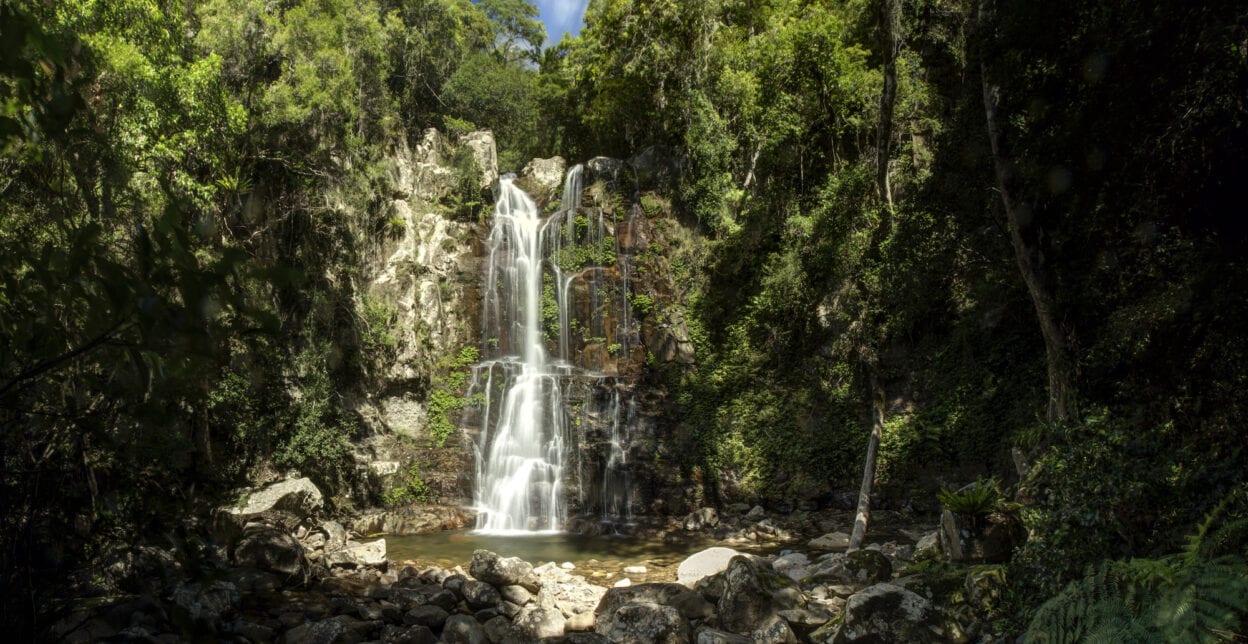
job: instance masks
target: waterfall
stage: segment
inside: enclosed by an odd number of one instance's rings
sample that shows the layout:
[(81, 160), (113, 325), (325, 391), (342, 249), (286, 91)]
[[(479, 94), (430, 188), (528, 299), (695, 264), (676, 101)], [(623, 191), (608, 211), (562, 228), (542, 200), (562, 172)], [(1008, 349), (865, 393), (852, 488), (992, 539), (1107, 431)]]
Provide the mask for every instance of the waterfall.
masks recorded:
[(477, 371), (486, 371), (486, 398), (492, 395), (496, 378), (503, 380), (498, 386), (503, 393), (498, 415), (491, 426), (488, 401), (482, 429), (475, 446), (478, 465), (474, 503), (479, 512), (477, 529), (492, 532), (560, 530), (566, 518), (566, 504), (563, 495), (563, 467), (568, 433), (558, 376), (549, 363), (541, 327), (543, 276), (542, 220), (535, 203), (508, 178), (500, 180), (500, 195), (495, 207), (494, 225), (489, 240), (483, 329), (493, 340), (487, 339), (487, 348), (504, 356), (479, 366)]
[[(631, 520), (628, 462), (629, 426), (635, 415), (635, 395), (613, 373), (617, 356), (626, 356), (633, 332), (628, 302), (628, 263), (604, 208), (581, 208), (582, 166), (568, 170), (559, 211), (544, 220), (535, 202), (508, 178), (501, 178), (488, 249), (482, 308), (483, 361), (474, 367), (470, 394), (480, 409), (475, 437), (477, 530), (498, 534), (563, 530), (569, 514), (565, 474), (578, 484), (572, 504), (600, 503), (602, 520), (617, 525)], [(586, 498), (586, 464), (583, 454), (591, 443), (596, 454), (591, 463), (594, 481), (601, 481), (600, 495)], [(588, 399), (610, 388), (609, 402), (588, 415)], [(598, 353), (580, 353), (584, 347), (597, 343)]]
[(628, 405), (627, 409), (622, 409), (620, 392), (617, 387), (612, 393), (612, 398), (609, 409), (611, 428), (608, 458), (603, 472), (602, 497), (603, 519), (604, 523), (619, 525), (631, 521), (631, 490), (626, 453), (627, 428), (635, 409), (635, 401), (630, 397), (627, 401)]

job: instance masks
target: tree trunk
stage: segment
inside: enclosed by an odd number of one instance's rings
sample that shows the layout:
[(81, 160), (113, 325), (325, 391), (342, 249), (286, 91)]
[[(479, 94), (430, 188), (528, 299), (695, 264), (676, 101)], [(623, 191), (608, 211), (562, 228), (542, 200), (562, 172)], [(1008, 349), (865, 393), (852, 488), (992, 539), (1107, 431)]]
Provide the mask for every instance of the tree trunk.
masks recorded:
[[(1020, 178), (1009, 151), (1000, 123), (1001, 88), (993, 79), (988, 63), (981, 60), (982, 88), (988, 134), (998, 187), (1007, 217), (1011, 240), (1018, 266), (1036, 313), (1046, 350), (1049, 398), (1046, 413), (1050, 426), (1064, 423), (1075, 414), (1074, 364), (1068, 339), (1058, 322), (1054, 293), (1046, 272), (1045, 259), (1041, 246), (1042, 230), (1029, 203), (1020, 200)], [(986, 24), (986, 1), (980, 4), (980, 23)]]
[(884, 82), (880, 102), (880, 116), (877, 134), (877, 187), (882, 201), (890, 211), (894, 208), (889, 179), (889, 165), (893, 115), (897, 91), (896, 58), (900, 48), (900, 13), (899, 8), (900, 0), (879, 0), (879, 24), (883, 62), (883, 72)]
[(885, 394), (878, 378), (878, 367), (874, 364), (871, 368), (870, 383), (872, 402), (872, 425), (858, 502), (856, 518), (848, 546), (849, 551), (859, 549), (864, 540), (870, 517), (870, 498), (873, 488), (878, 452), (882, 436), (885, 408)]

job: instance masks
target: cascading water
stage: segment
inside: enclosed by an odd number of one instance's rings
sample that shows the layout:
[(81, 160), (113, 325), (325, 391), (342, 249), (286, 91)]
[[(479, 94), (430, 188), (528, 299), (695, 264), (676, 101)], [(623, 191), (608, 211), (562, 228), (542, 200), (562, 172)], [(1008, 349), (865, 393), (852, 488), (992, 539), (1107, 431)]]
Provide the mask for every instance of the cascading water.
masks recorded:
[[(493, 230), (490, 236), (484, 327), (506, 356), (483, 364), (477, 370), (485, 369), (486, 416), (477, 446), (477, 486), (474, 500), (479, 513), (477, 529), (490, 532), (559, 530), (566, 518), (566, 504), (563, 498), (563, 469), (567, 432), (558, 378), (548, 361), (540, 327), (543, 279), (542, 219), (534, 202), (508, 178), (500, 180), (500, 196), (496, 204)], [(503, 378), (500, 414), (491, 427), (489, 417), (495, 377)]]
[[(599, 501), (603, 520), (616, 526), (631, 519), (627, 454), (629, 425), (636, 409), (633, 394), (620, 378), (603, 373), (610, 355), (627, 356), (634, 334), (628, 305), (628, 264), (603, 208), (581, 209), (582, 167), (578, 165), (568, 171), (559, 211), (545, 220), (533, 200), (507, 178), (501, 179), (488, 251), (483, 310), (484, 360), (473, 371), (472, 398), (480, 402), (479, 428), (474, 446), (477, 458), (475, 500), (478, 530), (495, 534), (563, 530), (568, 516), (565, 474), (578, 483), (574, 501), (586, 506), (585, 488), (600, 483), (587, 481), (582, 453), (587, 441), (604, 446), (592, 469), (601, 471)], [(587, 417), (588, 398), (610, 389), (610, 402)], [(572, 352), (592, 343), (598, 344), (597, 361)], [(564, 469), (576, 442), (580, 444), (571, 472)], [(582, 412), (574, 417), (569, 408), (573, 397)], [(592, 441), (587, 435), (588, 424), (597, 426)], [(617, 304), (623, 313), (611, 314)]]

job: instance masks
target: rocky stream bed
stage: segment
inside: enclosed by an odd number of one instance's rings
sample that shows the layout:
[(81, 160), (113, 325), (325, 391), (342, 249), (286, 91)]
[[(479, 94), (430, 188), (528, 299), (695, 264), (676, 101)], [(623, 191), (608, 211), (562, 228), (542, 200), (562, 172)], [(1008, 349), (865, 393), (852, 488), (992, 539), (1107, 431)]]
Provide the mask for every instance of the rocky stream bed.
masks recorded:
[[(640, 529), (649, 543), (666, 543), (665, 555), (555, 561), (530, 561), (481, 548), (460, 562), (391, 559), (385, 536), (369, 535), (388, 518), (373, 513), (339, 521), (324, 519), (322, 494), (308, 479), (292, 478), (252, 492), (234, 508), (222, 509), (193, 536), (172, 547), (138, 546), (118, 554), (107, 583), (96, 581), (94, 596), (65, 602), (48, 638), (68, 642), (283, 642), (289, 644), (403, 643), (606, 642), (732, 643), (1006, 641), (990, 630), (988, 617), (1003, 585), (999, 566), (948, 564), (935, 524), (906, 524), (897, 513), (881, 513), (867, 547), (846, 553), (848, 514), (844, 512), (793, 512), (779, 516), (759, 507), (703, 508), (681, 520)], [(462, 510), (409, 510), (406, 521), (423, 515), (422, 526), (445, 529), (464, 527)]]

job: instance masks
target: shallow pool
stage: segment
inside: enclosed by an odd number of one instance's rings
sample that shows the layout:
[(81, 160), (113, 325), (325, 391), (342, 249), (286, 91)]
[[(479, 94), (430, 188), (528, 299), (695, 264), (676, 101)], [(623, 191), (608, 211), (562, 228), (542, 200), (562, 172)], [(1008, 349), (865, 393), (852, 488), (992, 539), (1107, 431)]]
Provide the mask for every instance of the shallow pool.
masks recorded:
[[(467, 568), (475, 549), (491, 550), (505, 557), (518, 557), (535, 565), (550, 562), (575, 564), (577, 574), (583, 574), (591, 581), (609, 586), (624, 576), (634, 582), (675, 580), (678, 564), (688, 556), (712, 545), (727, 545), (741, 551), (767, 555), (779, 551), (782, 543), (743, 544), (722, 544), (709, 539), (682, 540), (674, 543), (617, 536), (591, 536), (563, 533), (543, 533), (507, 536), (478, 534), (467, 531), (445, 531), (431, 534), (386, 537), (388, 557), (394, 563), (420, 566), (435, 565), (448, 569), (458, 565)], [(646, 572), (624, 572), (624, 567), (644, 565)]]

